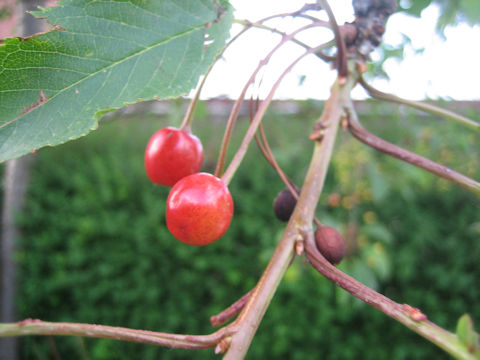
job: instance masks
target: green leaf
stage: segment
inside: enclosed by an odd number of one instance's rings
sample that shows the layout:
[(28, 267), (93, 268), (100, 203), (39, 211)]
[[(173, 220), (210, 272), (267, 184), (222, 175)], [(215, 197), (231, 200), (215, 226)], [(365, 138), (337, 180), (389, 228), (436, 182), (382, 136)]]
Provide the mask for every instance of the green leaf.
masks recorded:
[(459, 339), (461, 343), (462, 343), (472, 352), (479, 347), (479, 338), (478, 340), (479, 335), (474, 331), (474, 327), (473, 322), (471, 318), (468, 314), (463, 314), (465, 315), (461, 316), (457, 324), (457, 328), (456, 332)]
[(0, 162), (28, 153), (45, 145), (56, 145), (81, 136), (96, 128), (101, 115), (129, 104), (153, 99), (177, 97), (190, 91), (196, 84), (200, 75), (207, 70), (223, 47), (229, 34), (232, 18), (231, 8), (226, 1), (206, 0), (64, 0), (59, 7), (47, 8), (33, 14), (38, 17), (43, 17), (56, 27), (52, 31), (32, 37), (7, 39), (0, 43)]

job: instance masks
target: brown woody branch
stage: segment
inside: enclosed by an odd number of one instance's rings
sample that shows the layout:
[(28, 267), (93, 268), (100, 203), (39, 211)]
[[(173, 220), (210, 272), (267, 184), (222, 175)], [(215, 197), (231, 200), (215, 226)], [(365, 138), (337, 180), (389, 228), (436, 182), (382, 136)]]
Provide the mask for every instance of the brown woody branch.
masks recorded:
[(334, 283), (366, 303), (376, 308), (409, 328), (438, 346), (456, 358), (474, 360), (475, 358), (473, 354), (469, 353), (465, 346), (463, 346), (455, 335), (447, 331), (428, 320), (426, 316), (418, 309), (405, 304), (402, 305), (369, 288), (338, 269), (329, 263), (317, 249), (313, 237), (313, 233), (310, 233), (305, 240), (305, 251), (307, 259), (317, 271)]
[(375, 88), (370, 85), (361, 77), (359, 79), (359, 84), (366, 90), (368, 94), (374, 98), (387, 101), (405, 105), (432, 114), (447, 118), (457, 122), (473, 130), (480, 131), (480, 124), (464, 116), (457, 114), (453, 112), (439, 107), (434, 105), (419, 101), (406, 100), (395, 95), (386, 93), (379, 90)]
[(345, 42), (330, 6), (329, 5), (327, 0), (320, 0), (321, 5), (325, 10), (327, 12), (330, 24), (334, 33), (335, 39), (337, 46), (337, 55), (336, 59), (337, 65), (338, 76), (340, 79), (344, 79), (348, 76), (347, 59), (347, 52)]
[(295, 246), (305, 233), (312, 232), (312, 222), (319, 197), (322, 191), (336, 136), (342, 112), (342, 104), (354, 85), (347, 77), (347, 82), (343, 87), (337, 82), (333, 85), (331, 95), (327, 102), (322, 116), (323, 122), (329, 124), (321, 141), (316, 141), (311, 162), (300, 195), (297, 205), (269, 263), (243, 310), (233, 324), (238, 325), (237, 332), (231, 336), (232, 340), (224, 358), (226, 360), (243, 359), (263, 316), (295, 252)]
[(362, 142), (378, 150), (403, 161), (424, 169), (438, 176), (448, 180), (480, 196), (480, 183), (470, 178), (447, 167), (439, 164), (433, 161), (388, 142), (368, 132), (360, 123), (352, 104), (350, 104), (346, 110), (349, 116), (349, 129), (353, 136)]
[(210, 317), (210, 321), (213, 326), (217, 327), (223, 324), (231, 319), (241, 311), (249, 299), (253, 291), (253, 288), (230, 306), (218, 314)]
[(214, 347), (225, 337), (232, 335), (235, 331), (234, 326), (227, 326), (209, 335), (189, 335), (165, 333), (101, 325), (75, 323), (47, 322), (36, 319), (28, 319), (15, 323), (0, 324), (0, 337), (9, 336), (44, 335), (77, 336), (111, 339), (150, 344), (174, 348), (199, 349)]

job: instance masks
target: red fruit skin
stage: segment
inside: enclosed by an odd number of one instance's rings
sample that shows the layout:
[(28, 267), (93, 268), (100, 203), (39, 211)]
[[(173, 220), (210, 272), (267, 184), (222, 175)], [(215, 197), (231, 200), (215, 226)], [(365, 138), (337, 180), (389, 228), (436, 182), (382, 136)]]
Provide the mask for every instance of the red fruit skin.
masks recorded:
[(166, 127), (153, 134), (148, 143), (146, 149), (144, 159), (146, 173), (152, 182), (159, 185), (172, 186), (183, 177), (199, 172), (203, 162), (203, 148), (201, 142), (196, 136), (181, 130), (171, 127)]
[(233, 216), (233, 200), (227, 186), (222, 180), (208, 173), (197, 173), (179, 180), (171, 189), (167, 199), (166, 220), (167, 226), (172, 235), (180, 241), (184, 243), (197, 246), (201, 246), (209, 244), (219, 239), (228, 229)]

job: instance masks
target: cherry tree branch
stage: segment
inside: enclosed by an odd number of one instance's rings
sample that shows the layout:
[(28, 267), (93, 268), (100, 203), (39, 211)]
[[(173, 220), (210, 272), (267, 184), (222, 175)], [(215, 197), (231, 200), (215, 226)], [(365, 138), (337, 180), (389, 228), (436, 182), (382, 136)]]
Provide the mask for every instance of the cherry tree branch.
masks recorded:
[(312, 16), (305, 13), (305, 12), (310, 11), (317, 11), (322, 10), (322, 7), (317, 4), (304, 4), (299, 10), (292, 12), (278, 14), (266, 17), (261, 20), (254, 22), (257, 23), (262, 23), (266, 22), (275, 18), (296, 17), (301, 17), (312, 21), (313, 22), (317, 22), (321, 24), (325, 27), (330, 27), (328, 22), (324, 21)]
[[(254, 27), (260, 29), (266, 30), (277, 34), (283, 37), (287, 35), (286, 33), (279, 30), (275, 28), (270, 27), (264, 24), (264, 20), (253, 22), (247, 20), (235, 19), (234, 22), (243, 25), (247, 27)], [(319, 51), (313, 53), (321, 59), (328, 62), (334, 61), (335, 57), (330, 56), (323, 53)], [(304, 48), (304, 49), (308, 49), (312, 47), (295, 38), (292, 38), (291, 41), (296, 44)], [(315, 19), (315, 21), (320, 27), (323, 23), (321, 20)], [(326, 22), (324, 26), (329, 26)]]
[(349, 129), (353, 136), (362, 142), (376, 149), (389, 155), (416, 166), (424, 169), (438, 176), (446, 179), (480, 196), (480, 183), (462, 174), (442, 165), (390, 143), (372, 134), (362, 127), (359, 121), (355, 110), (351, 101), (346, 107), (349, 117)]
[(231, 319), (241, 311), (247, 302), (253, 292), (253, 288), (234, 303), (220, 313), (216, 315), (211, 316), (210, 319), (211, 324), (216, 327), (223, 324)]
[(233, 326), (225, 327), (209, 335), (192, 335), (174, 334), (132, 329), (120, 327), (77, 323), (46, 322), (36, 319), (27, 319), (23, 321), (15, 323), (0, 324), (0, 337), (11, 336), (44, 335), (78, 336), (119, 340), (157, 345), (175, 348), (198, 349), (213, 347), (217, 345), (223, 338), (232, 334), (235, 330)]
[(313, 153), (309, 168), (296, 207), (269, 263), (243, 310), (233, 324), (237, 325), (237, 332), (231, 336), (231, 344), (225, 355), (224, 360), (243, 359), (264, 314), (295, 252), (295, 244), (302, 239), (304, 235), (312, 231), (312, 222), (317, 202), (320, 196), (333, 150), (334, 143), (343, 109), (343, 104), (353, 86), (353, 82), (348, 81), (343, 87), (337, 82), (333, 85), (330, 98), (326, 102), (322, 118), (329, 126), (325, 128), (324, 137), (319, 141), (315, 141)]
[(437, 106), (419, 101), (413, 101), (404, 99), (394, 95), (382, 92), (376, 89), (370, 85), (361, 77), (359, 79), (359, 84), (366, 90), (368, 94), (374, 98), (391, 102), (393, 102), (409, 106), (432, 114), (447, 118), (465, 126), (476, 131), (480, 131), (480, 124), (468, 118)]
[(342, 82), (346, 78), (348, 74), (347, 61), (347, 54), (345, 42), (341, 34), (333, 12), (327, 0), (320, 0), (319, 2), (326, 11), (327, 12), (330, 24), (334, 32), (336, 44), (337, 44), (337, 56), (336, 61), (338, 76)]
[(341, 271), (329, 263), (317, 249), (313, 237), (313, 233), (309, 233), (305, 240), (305, 252), (308, 260), (316, 270), (334, 283), (366, 303), (376, 308), (409, 328), (433, 343), (454, 357), (459, 359), (472, 360), (476, 359), (459, 340), (456, 335), (447, 331), (428, 320), (426, 316), (418, 309), (405, 304), (401, 305), (369, 288)]

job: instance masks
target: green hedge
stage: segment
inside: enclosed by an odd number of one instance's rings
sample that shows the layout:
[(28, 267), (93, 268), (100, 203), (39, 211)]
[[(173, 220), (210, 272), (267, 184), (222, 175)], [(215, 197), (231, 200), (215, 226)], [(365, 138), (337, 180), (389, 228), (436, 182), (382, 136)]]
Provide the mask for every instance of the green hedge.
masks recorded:
[[(177, 104), (168, 117), (137, 115), (110, 118), (89, 136), (58, 147), (39, 151), (35, 161), (25, 211), (19, 219), (23, 234), (18, 255), (20, 266), (18, 304), (20, 316), (46, 320), (97, 323), (169, 332), (206, 334), (212, 331), (208, 318), (235, 301), (255, 284), (275, 247), (284, 226), (274, 218), (271, 207), (273, 199), (283, 186), (274, 172), (253, 146), (231, 185), (236, 213), (231, 227), (222, 240), (206, 247), (191, 247), (178, 242), (167, 231), (164, 218), (167, 189), (151, 185), (143, 171), (143, 151), (148, 138), (158, 127), (177, 124), (184, 106)], [(432, 176), (369, 150), (346, 134), (342, 133), (317, 216), (345, 233), (355, 234), (349, 244), (350, 256), (340, 265), (345, 271), (397, 301), (419, 307), (435, 322), (452, 330), (463, 313), (468, 312), (480, 323), (480, 286), (479, 203), (468, 193)], [(388, 317), (358, 301), (320, 276), (300, 258), (288, 271), (257, 333), (247, 359), (401, 359), (448, 358), (443, 352)], [(363, 116), (367, 127), (379, 130), (384, 136), (478, 176), (478, 149), (467, 133), (457, 127), (453, 128), (459, 136), (453, 140), (446, 135), (453, 129), (445, 122), (434, 130), (412, 112), (406, 116), (392, 115), (392, 108), (373, 107)], [(57, 351), (64, 359), (202, 359), (214, 357), (212, 350), (191, 351), (166, 349), (148, 345), (97, 339), (26, 337), (21, 340), (22, 359), (51, 359)], [(320, 108), (317, 103), (305, 103), (298, 114), (270, 114), (265, 124), (279, 162), (298, 183), (303, 178), (312, 147), (307, 137)], [(208, 111), (204, 107), (194, 127), (208, 154), (205, 171), (213, 169), (223, 127), (208, 120)], [(237, 144), (247, 124), (244, 120), (239, 124), (233, 145)]]

